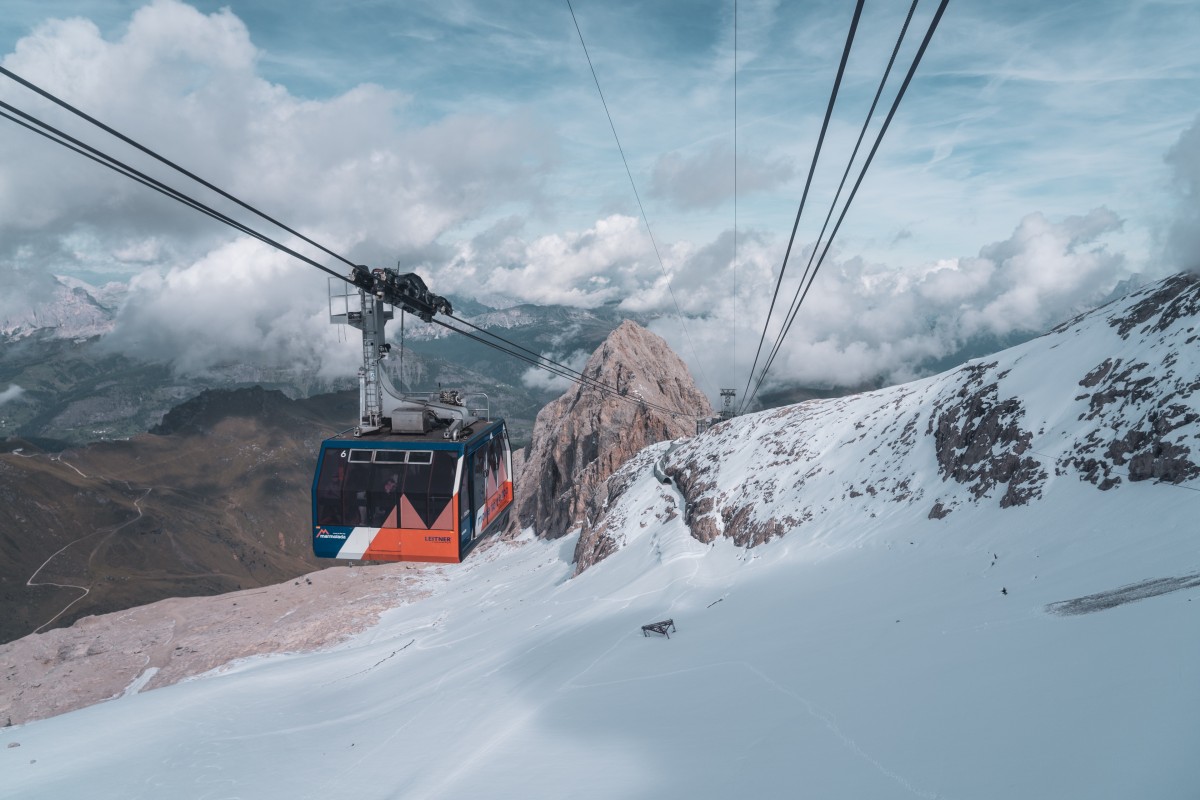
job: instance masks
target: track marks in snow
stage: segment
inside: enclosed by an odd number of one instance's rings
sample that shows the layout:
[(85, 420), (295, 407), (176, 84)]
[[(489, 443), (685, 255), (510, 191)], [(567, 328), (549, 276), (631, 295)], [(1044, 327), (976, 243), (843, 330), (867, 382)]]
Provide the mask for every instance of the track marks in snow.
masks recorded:
[(1129, 603), (1185, 589), (1200, 587), (1200, 572), (1178, 577), (1152, 579), (1128, 585), (1112, 590), (1063, 601), (1048, 604), (1044, 609), (1049, 613), (1060, 616), (1070, 616), (1086, 614), (1106, 610)]
[(564, 688), (575, 689), (585, 689), (641, 683), (673, 678), (694, 673), (731, 668), (744, 669), (773, 692), (781, 694), (798, 704), (806, 714), (816, 720), (846, 748), (873, 767), (878, 772), (914, 796), (934, 800), (938, 794), (915, 785), (909, 779), (888, 767), (869, 753), (839, 725), (833, 714), (820, 708), (812, 701), (771, 678), (752, 664), (743, 660), (718, 661), (679, 669), (658, 671), (614, 680), (582, 682), (578, 679), (588, 673), (629, 637), (624, 636), (603, 652), (586, 668), (564, 684)]
[(414, 644), (416, 640), (414, 638), (401, 647), (392, 651), (389, 655), (381, 659), (371, 666), (357, 672), (344, 676), (338, 680), (354, 677), (358, 675), (364, 674), (373, 670)]
[(930, 800), (935, 800), (939, 794), (915, 786), (903, 776), (887, 767), (868, 753), (851, 737), (841, 729), (833, 715), (818, 708), (813, 702), (774, 680), (748, 662), (741, 661), (737, 663), (774, 690), (794, 700), (803, 706), (809, 715), (823, 723), (825, 727), (856, 755), (868, 762), (879, 772), (912, 794)]

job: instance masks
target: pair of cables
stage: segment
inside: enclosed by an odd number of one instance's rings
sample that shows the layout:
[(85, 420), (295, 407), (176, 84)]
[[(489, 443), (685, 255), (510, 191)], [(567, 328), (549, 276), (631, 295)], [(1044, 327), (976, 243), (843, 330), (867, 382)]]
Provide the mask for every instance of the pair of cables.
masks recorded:
[[(355, 284), (351, 277), (336, 271), (188, 194), (22, 110), (5, 101), (0, 101), (0, 116), (45, 138), (259, 241), (347, 283)], [(352, 261), (202, 178), (126, 135), (118, 131), (8, 69), (0, 66), (0, 74), (12, 80), (170, 168), (350, 267), (358, 268)], [(456, 323), (475, 329), (481, 335), (435, 320), (441, 326), (501, 352), (588, 388), (677, 417), (692, 417), (696, 416), (630, 396), (598, 380), (459, 318), (450, 316)]]
[(781, 286), (829, 121), (833, 110), (862, 10), (863, 0), (858, 0), (806, 182), (804, 191), (775, 288), (770, 309), (764, 322), (759, 344), (739, 409), (740, 414), (750, 407), (776, 358), (823, 263), (904, 96), (950, 0), (941, 0), (937, 8), (884, 121), (850, 191), (828, 238), (822, 242), (883, 92), (919, 1), (913, 0), (884, 72), (837, 190), (778, 334), (757, 378), (755, 373)]

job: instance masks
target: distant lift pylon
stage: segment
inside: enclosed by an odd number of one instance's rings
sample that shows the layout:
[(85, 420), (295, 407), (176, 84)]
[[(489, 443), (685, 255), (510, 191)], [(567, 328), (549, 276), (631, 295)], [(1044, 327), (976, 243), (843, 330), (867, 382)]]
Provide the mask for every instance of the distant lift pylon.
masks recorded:
[(454, 390), (422, 394), (397, 392), (381, 365), (391, 349), (385, 338), (385, 324), (393, 318), (392, 306), (398, 306), (429, 323), (437, 313), (452, 314), (451, 304), (443, 297), (431, 293), (419, 275), (359, 266), (350, 275), (354, 288), (330, 296), (331, 323), (349, 325), (361, 331), (363, 362), (359, 369), (359, 420), (348, 439), (343, 434), (323, 441), (313, 481), (313, 551), (319, 557), (387, 561), (460, 562), (483, 536), (504, 528), (513, 499), (511, 451), (504, 419), (491, 419), (487, 395), (466, 395)]

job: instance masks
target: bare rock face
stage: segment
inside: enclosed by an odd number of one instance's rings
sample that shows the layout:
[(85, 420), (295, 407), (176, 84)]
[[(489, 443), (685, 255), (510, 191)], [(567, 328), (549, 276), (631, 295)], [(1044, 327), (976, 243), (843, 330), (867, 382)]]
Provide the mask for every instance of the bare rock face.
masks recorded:
[(604, 484), (627, 460), (651, 443), (695, 434), (695, 417), (713, 414), (709, 401), (695, 385), (685, 365), (663, 339), (629, 320), (614, 330), (588, 361), (583, 375), (614, 389), (616, 394), (591, 386), (578, 385), (539, 412), (523, 474), (517, 513), (522, 526), (533, 527), (539, 536), (557, 539), (581, 524), (584, 528), (575, 556), (596, 552), (596, 543), (589, 540), (586, 512), (590, 499), (604, 492)]
[(1142, 349), (1133, 357), (1108, 357), (1077, 382), (1082, 391), (1075, 400), (1087, 402), (1087, 408), (1079, 413), (1079, 421), (1095, 424), (1067, 460), (1082, 477), (1104, 491), (1116, 487), (1124, 477), (1131, 482), (1150, 480), (1178, 484), (1200, 475), (1200, 461), (1193, 450), (1196, 434), (1188, 435), (1200, 420), (1194, 399), (1200, 392), (1200, 378), (1187, 362), (1180, 363), (1182, 353), (1193, 351), (1200, 336), (1196, 322), (1200, 314), (1200, 277), (1186, 272), (1165, 280), (1140, 295), (1140, 301), (1110, 313), (1106, 322), (1126, 341), (1141, 339), (1156, 346)]
[[(1033, 434), (1019, 425), (1025, 413), (1020, 398), (1010, 397), (1000, 401), (996, 383), (1008, 375), (1008, 371), (996, 372), (997, 363), (967, 365), (960, 370), (961, 385), (957, 392), (938, 397), (927, 425), (926, 436), (933, 436), (939, 471), (944, 479), (952, 479), (967, 486), (977, 501), (1004, 483), (1008, 487), (1000, 501), (1001, 508), (1022, 505), (1041, 496), (1041, 486), (1048, 478), (1039, 461), (1025, 453), (1030, 450)], [(931, 518), (945, 517), (945, 508), (931, 512)]]
[[(638, 480), (654, 468), (654, 464), (664, 452), (664, 447), (648, 447), (629, 460), (585, 500), (587, 504), (581, 535), (574, 554), (576, 575), (603, 560), (623, 546), (625, 539), (624, 528), (634, 522), (626, 516), (613, 510), (627, 490), (634, 486)], [(664, 490), (659, 501), (664, 503), (663, 508), (657, 511), (658, 521), (666, 521), (678, 515), (677, 502)]]

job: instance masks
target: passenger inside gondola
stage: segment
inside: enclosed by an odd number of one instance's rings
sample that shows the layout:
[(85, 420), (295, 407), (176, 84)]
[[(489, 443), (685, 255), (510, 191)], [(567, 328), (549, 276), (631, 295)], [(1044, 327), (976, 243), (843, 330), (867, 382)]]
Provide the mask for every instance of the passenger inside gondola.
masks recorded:
[(400, 486), (398, 474), (392, 473), (387, 479), (382, 488), (381, 492), (376, 493), (374, 511), (371, 524), (376, 527), (383, 526), (397, 506), (399, 501), (399, 492)]
[[(331, 524), (340, 525), (342, 521), (342, 505), (341, 492), (345, 474), (345, 464), (337, 464), (335, 468), (330, 468), (323, 472), (317, 491), (317, 511), (319, 524)], [(336, 459), (326, 459), (331, 466), (336, 463)]]
[(500, 449), (500, 442), (498, 438), (493, 438), (489, 443), (487, 447), (487, 482), (486, 491), (489, 498), (500, 488), (502, 478), (500, 468), (502, 460)]

